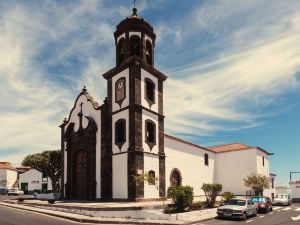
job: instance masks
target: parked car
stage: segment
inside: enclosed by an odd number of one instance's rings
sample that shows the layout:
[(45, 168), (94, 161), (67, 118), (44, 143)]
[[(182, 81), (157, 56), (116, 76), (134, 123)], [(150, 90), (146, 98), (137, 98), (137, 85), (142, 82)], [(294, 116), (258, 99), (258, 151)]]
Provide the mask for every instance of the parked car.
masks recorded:
[(272, 203), (271, 199), (269, 197), (255, 196), (256, 197), (252, 197), (251, 200), (257, 205), (259, 213), (260, 212), (265, 212), (265, 213), (269, 212), (273, 210)]
[(290, 195), (286, 194), (278, 194), (280, 195), (276, 195), (276, 196), (273, 200), (273, 205), (284, 205), (289, 206), (293, 203), (292, 202)]
[(238, 218), (244, 220), (245, 220), (250, 216), (256, 216), (257, 214), (257, 207), (250, 198), (246, 200), (244, 199), (233, 198), (226, 202), (225, 205), (222, 206), (217, 209), (217, 213), (219, 218)]
[(16, 195), (14, 196), (24, 195), (24, 191), (23, 191), (18, 188), (11, 188), (10, 190), (9, 188), (8, 195)]
[(8, 193), (8, 189), (4, 188), (0, 188), (0, 195), (7, 195)]

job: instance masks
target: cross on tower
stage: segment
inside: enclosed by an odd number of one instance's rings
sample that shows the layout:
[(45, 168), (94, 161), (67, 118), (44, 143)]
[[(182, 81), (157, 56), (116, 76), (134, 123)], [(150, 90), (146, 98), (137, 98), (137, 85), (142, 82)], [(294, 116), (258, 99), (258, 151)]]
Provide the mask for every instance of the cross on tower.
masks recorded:
[(133, 0), (133, 3), (135, 9), (136, 4), (136, 0)]
[(81, 108), (79, 113), (78, 114), (80, 124), (80, 128), (82, 128), (82, 115), (83, 117), (82, 108), (83, 102), (80, 103), (80, 108)]

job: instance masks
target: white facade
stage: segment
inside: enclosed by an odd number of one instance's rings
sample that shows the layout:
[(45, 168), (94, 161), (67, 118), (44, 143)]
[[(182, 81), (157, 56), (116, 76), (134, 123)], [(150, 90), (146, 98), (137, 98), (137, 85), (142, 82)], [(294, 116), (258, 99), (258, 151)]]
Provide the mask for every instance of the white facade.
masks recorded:
[(18, 175), (16, 170), (12, 169), (4, 168), (0, 168), (0, 188), (4, 188), (8, 189), (12, 187), (14, 185), (17, 180)]
[[(98, 103), (94, 101), (92, 97), (87, 93), (80, 95), (76, 101), (72, 110), (69, 117), (66, 127), (68, 127), (69, 124), (74, 123), (74, 131), (77, 132), (80, 126), (80, 122), (78, 118), (78, 115), (81, 111), (84, 116), (82, 118), (82, 126), (84, 129), (88, 127), (90, 121), (85, 117), (87, 116), (93, 119), (97, 126), (98, 127), (96, 135), (96, 156), (95, 161), (96, 169), (96, 194), (97, 198), (101, 198), (101, 179), (100, 175), (101, 173), (100, 160), (96, 160), (101, 158), (101, 149), (100, 151), (101, 145), (101, 111), (96, 109), (98, 107)], [(64, 168), (67, 168), (67, 151), (64, 151)], [(64, 189), (66, 184), (67, 178), (67, 170), (64, 170)]]
[(275, 187), (276, 193), (277, 194), (288, 194), (289, 192), (289, 188), (286, 186), (277, 186)]
[(19, 175), (19, 188), (23, 190), (25, 186), (27, 188), (23, 191), (30, 191), (28, 192), (37, 191), (42, 191), (43, 187), (42, 186), (46, 184), (47, 187), (48, 188), (43, 191), (48, 190), (46, 191), (52, 190), (52, 185), (51, 181), (49, 177), (44, 177), (43, 179), (43, 174), (39, 171), (35, 169), (30, 169), (30, 170)]
[(291, 195), (293, 202), (300, 202), (300, 181), (293, 181), (295, 182), (290, 182), (291, 191)]

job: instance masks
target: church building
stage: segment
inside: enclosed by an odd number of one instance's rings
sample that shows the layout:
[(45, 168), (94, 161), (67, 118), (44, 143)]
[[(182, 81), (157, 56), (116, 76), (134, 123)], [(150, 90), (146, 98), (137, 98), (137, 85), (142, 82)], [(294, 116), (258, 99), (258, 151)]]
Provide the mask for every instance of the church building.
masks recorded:
[[(233, 188), (236, 193), (244, 194), (247, 190), (243, 187), (242, 179), (251, 172), (269, 175), (269, 163), (268, 158), (270, 153), (258, 147), (253, 147), (241, 144), (234, 144), (210, 148), (199, 146), (166, 134), (164, 128), (163, 96), (164, 92), (163, 85), (168, 77), (154, 67), (154, 58), (156, 36), (152, 26), (141, 17), (137, 15), (137, 9), (134, 7), (132, 15), (119, 23), (114, 34), (116, 50), (116, 66), (102, 75), (107, 83), (107, 97), (101, 105), (93, 99), (84, 86), (68, 116), (61, 125), (62, 178), (61, 194), (66, 199), (93, 200), (111, 200), (134, 201), (166, 198), (166, 189), (172, 185), (189, 185), (193, 187), (195, 195), (204, 195), (201, 189), (202, 183), (216, 183), (220, 181), (228, 190)], [(150, 182), (137, 182), (133, 180), (134, 175), (146, 173), (158, 178), (157, 186)], [(235, 169), (241, 167), (239, 172)]]

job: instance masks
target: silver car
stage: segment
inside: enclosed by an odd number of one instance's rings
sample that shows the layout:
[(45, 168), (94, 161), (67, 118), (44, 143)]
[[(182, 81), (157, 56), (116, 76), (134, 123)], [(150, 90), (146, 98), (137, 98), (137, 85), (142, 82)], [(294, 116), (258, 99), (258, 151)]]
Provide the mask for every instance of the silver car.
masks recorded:
[(273, 205), (284, 205), (288, 206), (292, 204), (291, 198), (290, 195), (286, 194), (278, 194), (273, 200)]
[(219, 218), (236, 218), (240, 219), (245, 220), (250, 216), (256, 216), (257, 214), (257, 208), (256, 204), (254, 204), (252, 200), (248, 199), (247, 200), (243, 199), (233, 198), (235, 199), (231, 199), (222, 206), (217, 209), (217, 213)]

